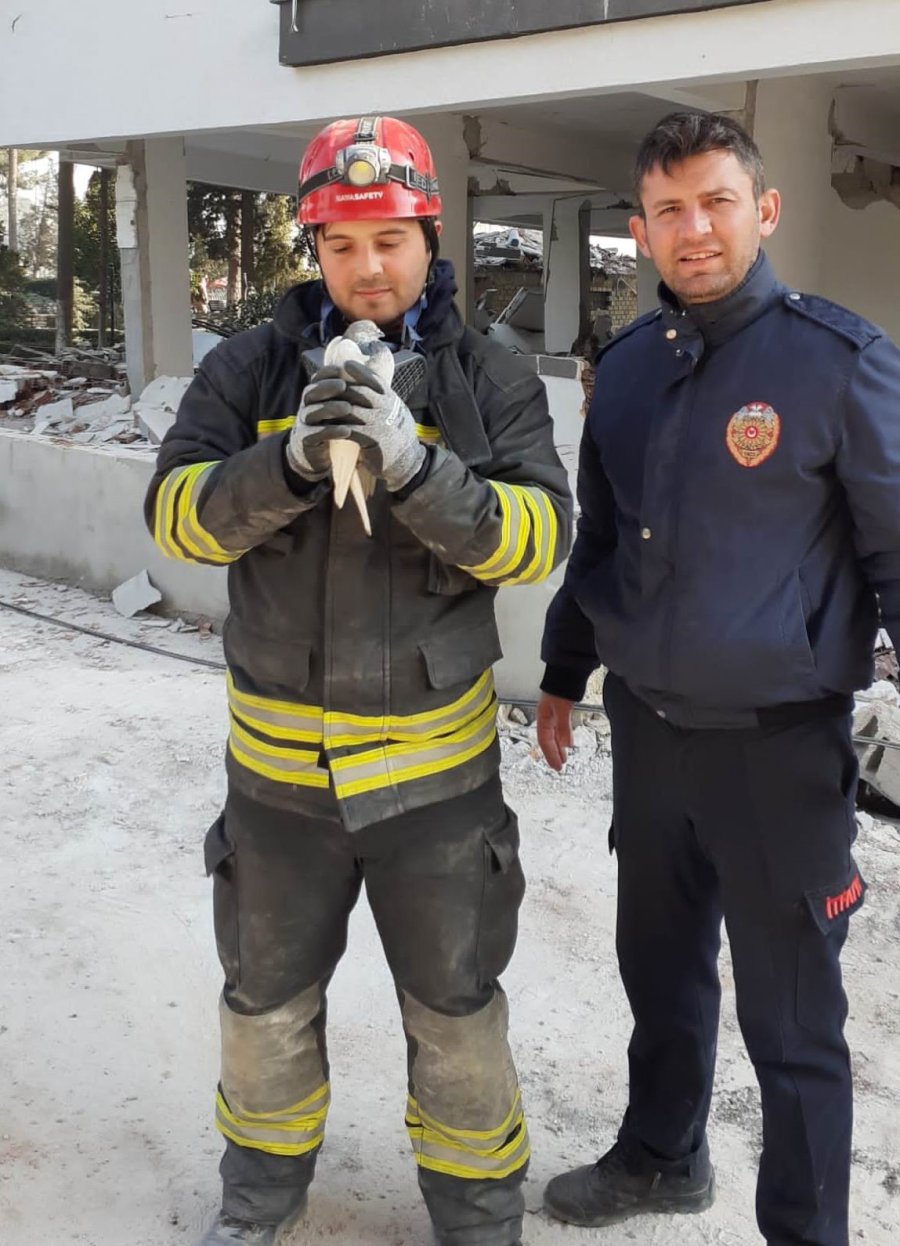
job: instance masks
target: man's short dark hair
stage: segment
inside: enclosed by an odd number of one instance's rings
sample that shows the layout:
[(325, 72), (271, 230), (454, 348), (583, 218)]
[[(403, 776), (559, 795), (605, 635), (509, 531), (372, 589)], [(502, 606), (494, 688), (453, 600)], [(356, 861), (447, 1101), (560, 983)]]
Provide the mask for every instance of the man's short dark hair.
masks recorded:
[(641, 189), (644, 179), (654, 168), (659, 167), (667, 174), (677, 165), (694, 156), (720, 150), (732, 152), (752, 179), (757, 202), (765, 190), (765, 170), (759, 150), (750, 135), (736, 122), (723, 114), (675, 112), (664, 117), (644, 138), (637, 153), (635, 164), (635, 191), (639, 208)]

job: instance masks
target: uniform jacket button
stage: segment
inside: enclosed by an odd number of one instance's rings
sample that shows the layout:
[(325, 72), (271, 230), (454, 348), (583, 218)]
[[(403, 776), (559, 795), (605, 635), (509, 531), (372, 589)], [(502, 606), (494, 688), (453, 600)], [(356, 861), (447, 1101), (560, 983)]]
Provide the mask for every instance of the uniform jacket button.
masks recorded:
[(646, 540), (650, 540), (652, 535), (652, 530), (648, 527), (644, 527), (641, 532), (642, 539)]

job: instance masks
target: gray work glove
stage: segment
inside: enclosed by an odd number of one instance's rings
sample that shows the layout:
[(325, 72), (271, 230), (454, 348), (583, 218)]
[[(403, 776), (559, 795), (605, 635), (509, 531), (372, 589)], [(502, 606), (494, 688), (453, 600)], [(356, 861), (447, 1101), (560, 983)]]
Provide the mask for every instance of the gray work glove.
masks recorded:
[(352, 429), (349, 425), (356, 423), (350, 415), (350, 404), (344, 401), (338, 408), (332, 400), (347, 393), (348, 387), (338, 367), (324, 367), (317, 372), (302, 393), (300, 406), (287, 442), (286, 452), (289, 465), (299, 475), (310, 481), (321, 480), (331, 472), (329, 441), (350, 436)]
[(405, 403), (392, 390), (387, 389), (371, 369), (351, 359), (342, 365), (339, 374), (347, 378), (345, 382), (324, 375), (338, 369), (321, 369), (316, 379), (323, 378), (322, 384), (309, 386), (320, 405), (307, 416), (311, 424), (327, 424), (342, 436), (349, 436), (362, 446), (361, 463), (374, 477), (382, 479), (390, 492), (396, 492), (409, 482), (421, 468), (426, 456), (425, 448), (418, 440), (414, 418)]

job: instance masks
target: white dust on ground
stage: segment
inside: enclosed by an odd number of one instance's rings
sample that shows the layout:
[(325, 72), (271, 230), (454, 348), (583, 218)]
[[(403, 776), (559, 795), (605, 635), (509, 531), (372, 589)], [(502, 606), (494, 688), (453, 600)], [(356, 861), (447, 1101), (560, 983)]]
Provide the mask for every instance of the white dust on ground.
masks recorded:
[[(223, 797), (222, 753), (226, 719), (223, 680), (217, 672), (56, 628), (0, 608), (0, 676), (3, 838), (0, 872), (4, 997), (0, 1031), (5, 1106), (0, 1124), (0, 1241), (9, 1246), (191, 1246), (217, 1203), (218, 1137), (210, 1122), (216, 1072), (218, 974), (200, 843)], [(709, 1135), (720, 1181), (717, 1205), (707, 1216), (643, 1219), (602, 1231), (573, 1230), (548, 1221), (540, 1211), (542, 1184), (559, 1169), (589, 1160), (610, 1144), (623, 1107), (629, 1015), (614, 961), (614, 862), (606, 850), (611, 775), (605, 734), (583, 728), (565, 775), (558, 778), (532, 757), (533, 729), (512, 724), (503, 741), (507, 800), (519, 813), (528, 886), (517, 955), (505, 979), (511, 1002), (512, 1034), (533, 1139), (525, 1240), (528, 1246), (637, 1243), (664, 1246), (676, 1231), (681, 1246), (742, 1246), (759, 1240), (753, 1216), (754, 1167), (760, 1138), (757, 1092), (736, 1025), (730, 967), (723, 957), (724, 1004), (717, 1087)], [(431, 1240), (403, 1127), (405, 1058), (396, 1000), (364, 902), (353, 916), (349, 950), (330, 989), (330, 1043), (335, 1099), (308, 1218), (290, 1237), (290, 1246), (332, 1241), (347, 1246), (425, 1246)], [(857, 856), (871, 888), (844, 955), (857, 1088), (852, 1241), (893, 1246), (900, 1236), (900, 1048), (896, 1035), (900, 1002), (900, 829), (863, 816)], [(124, 621), (107, 604), (79, 591), (0, 571), (0, 600), (189, 655), (220, 659), (219, 639), (180, 632), (150, 615)]]

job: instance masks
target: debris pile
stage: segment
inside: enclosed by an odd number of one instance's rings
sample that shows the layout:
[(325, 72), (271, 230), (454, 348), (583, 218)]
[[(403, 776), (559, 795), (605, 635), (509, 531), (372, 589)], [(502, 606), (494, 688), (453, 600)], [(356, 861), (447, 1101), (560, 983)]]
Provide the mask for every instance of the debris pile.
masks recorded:
[[(482, 231), (475, 235), (473, 243), (473, 256), (476, 269), (542, 269), (544, 260), (543, 231), (525, 228), (512, 227)], [(609, 276), (622, 276), (633, 278), (636, 272), (636, 261), (633, 257), (614, 248), (602, 247), (592, 241), (590, 245), (590, 263), (592, 271)]]
[(159, 444), (175, 417), (176, 410), (191, 378), (159, 377), (148, 385), (136, 403), (131, 400), (120, 350), (67, 350), (56, 357), (19, 346), (0, 365), (0, 426), (75, 444), (130, 446), (141, 450)]

